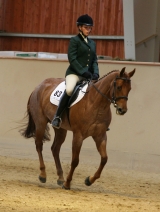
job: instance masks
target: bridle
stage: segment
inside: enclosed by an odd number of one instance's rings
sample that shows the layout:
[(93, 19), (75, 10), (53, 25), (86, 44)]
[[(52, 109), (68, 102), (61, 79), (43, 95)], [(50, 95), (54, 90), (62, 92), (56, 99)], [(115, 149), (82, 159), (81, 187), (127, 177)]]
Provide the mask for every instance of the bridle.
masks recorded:
[[(127, 81), (130, 82), (131, 80), (126, 78), (120, 77), (116, 77), (113, 83), (114, 88), (113, 91), (112, 98), (111, 99), (106, 96), (108, 95), (103, 94), (95, 85), (94, 83), (92, 84), (93, 86), (99, 94), (100, 94), (105, 98), (111, 103), (113, 104), (116, 109), (117, 109), (118, 105), (117, 107), (116, 101), (120, 99), (126, 99), (127, 102), (128, 98), (127, 96), (122, 96), (116, 97), (115, 90), (116, 92), (116, 81), (120, 79), (121, 80)], [(109, 91), (111, 89), (110, 87)]]

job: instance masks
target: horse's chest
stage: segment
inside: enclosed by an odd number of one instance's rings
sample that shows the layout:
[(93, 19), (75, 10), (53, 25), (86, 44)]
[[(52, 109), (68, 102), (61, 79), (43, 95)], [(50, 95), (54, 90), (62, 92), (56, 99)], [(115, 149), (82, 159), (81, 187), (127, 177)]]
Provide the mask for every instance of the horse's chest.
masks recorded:
[(111, 113), (109, 110), (108, 112), (104, 111), (98, 111), (97, 116), (97, 122), (102, 122), (100, 123), (105, 122), (106, 123), (107, 121), (107, 123), (111, 121)]

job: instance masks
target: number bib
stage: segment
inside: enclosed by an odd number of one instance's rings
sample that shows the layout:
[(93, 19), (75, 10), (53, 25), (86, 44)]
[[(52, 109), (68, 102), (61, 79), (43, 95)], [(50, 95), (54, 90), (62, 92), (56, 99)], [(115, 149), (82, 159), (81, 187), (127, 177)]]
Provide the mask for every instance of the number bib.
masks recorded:
[[(60, 83), (55, 89), (52, 93), (50, 97), (50, 102), (53, 104), (58, 106), (60, 99), (64, 92), (66, 87), (65, 82), (66, 81), (64, 81)], [(81, 89), (83, 90), (80, 90), (76, 100), (72, 103), (71, 103), (70, 107), (72, 106), (81, 100), (85, 94), (88, 86), (88, 84), (87, 84)]]
[(52, 93), (50, 97), (50, 102), (56, 105), (60, 104), (59, 103), (59, 101), (64, 92), (65, 88), (65, 81), (64, 81), (60, 83), (55, 89)]

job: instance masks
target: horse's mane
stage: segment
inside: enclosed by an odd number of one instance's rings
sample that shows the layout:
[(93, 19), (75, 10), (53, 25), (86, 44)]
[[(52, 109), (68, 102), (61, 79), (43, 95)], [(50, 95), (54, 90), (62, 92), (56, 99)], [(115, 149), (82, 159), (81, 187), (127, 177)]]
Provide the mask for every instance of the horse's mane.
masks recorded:
[(118, 72), (118, 70), (113, 70), (109, 72), (100, 78), (99, 79), (98, 81), (109, 75), (114, 72)]

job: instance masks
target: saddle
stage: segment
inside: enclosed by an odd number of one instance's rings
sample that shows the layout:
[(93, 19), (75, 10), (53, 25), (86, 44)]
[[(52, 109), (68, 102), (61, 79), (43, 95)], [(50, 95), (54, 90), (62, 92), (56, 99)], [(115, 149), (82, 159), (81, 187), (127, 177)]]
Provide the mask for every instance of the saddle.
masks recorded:
[(71, 106), (77, 99), (80, 91), (83, 92), (85, 93), (83, 94), (87, 93), (82, 90), (85, 85), (88, 84), (88, 81), (83, 81), (85, 80), (81, 81), (77, 82), (77, 83), (73, 91), (68, 103), (68, 107), (72, 107)]
[[(70, 107), (79, 102), (84, 96), (88, 87), (89, 82), (87, 81), (81, 81), (77, 83), (73, 91), (69, 101), (67, 105), (67, 107)], [(50, 102), (53, 104), (58, 106), (60, 99), (63, 94), (64, 90), (66, 89), (65, 82), (64, 80), (63, 82), (62, 82), (58, 85), (57, 86), (53, 91), (50, 96)]]

